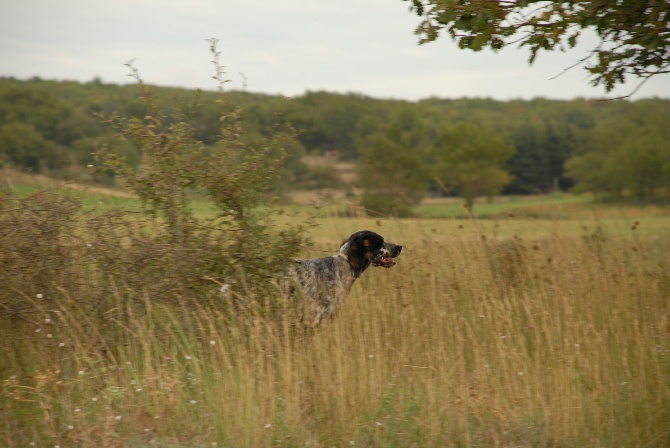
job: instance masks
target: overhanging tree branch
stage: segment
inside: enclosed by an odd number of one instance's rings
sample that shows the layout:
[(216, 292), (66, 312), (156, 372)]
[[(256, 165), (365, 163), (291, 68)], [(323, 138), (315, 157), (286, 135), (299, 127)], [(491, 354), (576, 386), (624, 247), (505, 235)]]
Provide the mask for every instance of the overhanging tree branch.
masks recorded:
[(582, 64), (597, 54), (597, 61), (584, 67), (589, 72), (592, 85), (602, 85), (607, 93), (617, 86), (625, 84), (627, 75), (641, 76), (646, 78), (634, 92), (650, 77), (668, 73), (667, 67), (670, 60), (670, 2), (662, 0), (541, 1), (537, 0), (523, 0), (518, 2), (483, 0), (464, 0), (456, 1), (434, 0), (402, 0), (412, 2), (410, 9), (423, 19), (415, 30), (422, 44), (436, 40), (444, 30), (462, 48), (477, 51), (487, 47), (495, 51), (510, 45), (528, 46), (530, 51), (529, 61), (531, 65), (541, 50), (550, 51), (558, 47), (562, 50), (575, 47), (581, 30), (592, 29), (600, 40), (589, 56), (581, 59), (563, 72)]

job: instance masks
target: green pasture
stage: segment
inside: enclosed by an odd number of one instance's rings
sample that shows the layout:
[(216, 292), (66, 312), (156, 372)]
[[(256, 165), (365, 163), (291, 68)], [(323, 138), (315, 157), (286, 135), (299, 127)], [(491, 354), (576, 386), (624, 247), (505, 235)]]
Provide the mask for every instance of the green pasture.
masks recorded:
[[(575, 195), (567, 193), (524, 197), (519, 196), (501, 197), (493, 198), (490, 202), (483, 198), (474, 203), (473, 214), (469, 214), (460, 198), (428, 199), (414, 208), (415, 218), (424, 219), (489, 220), (500, 220), (510, 218), (560, 220), (636, 219), (642, 217), (655, 217), (670, 216), (670, 207), (666, 204), (627, 204), (598, 202), (591, 194)], [(309, 213), (321, 217), (339, 217), (351, 215), (351, 203), (333, 200), (310, 206), (284, 205), (287, 210)], [(370, 216), (388, 218), (393, 216), (378, 214), (371, 210)]]
[[(591, 202), (592, 198), (588, 195), (578, 196), (565, 194), (526, 198), (516, 196), (508, 197), (494, 198), (489, 201), (481, 199), (476, 203), (472, 213), (478, 218), (498, 217), (505, 214), (517, 212), (534, 217), (541, 215), (545, 217), (565, 218), (561, 213), (562, 207), (575, 204), (582, 205)], [(440, 218), (465, 218), (470, 217), (460, 200), (455, 198), (443, 204), (419, 205), (416, 213), (423, 217)]]
[[(566, 193), (525, 197), (521, 196), (496, 197), (489, 200), (483, 198), (476, 201), (472, 215), (468, 213), (461, 199), (457, 198), (428, 199), (414, 208), (415, 218), (422, 219), (489, 220), (524, 219), (595, 221), (603, 219), (624, 221), (641, 218), (660, 218), (670, 215), (670, 204), (627, 204), (598, 202), (590, 194), (576, 195)], [(62, 193), (80, 199), (85, 211), (100, 213), (114, 209), (137, 211), (141, 209), (141, 202), (122, 191), (112, 190), (87, 189), (85, 185), (74, 188), (56, 188)], [(340, 200), (325, 201), (311, 205), (298, 205), (282, 202), (280, 197), (278, 201), (268, 199), (268, 205), (262, 206), (280, 209), (292, 215), (315, 216), (322, 218), (350, 216), (350, 203)], [(214, 206), (208, 201), (195, 196), (191, 199), (190, 208), (198, 217), (211, 217), (216, 211)], [(44, 187), (26, 184), (11, 185), (14, 191), (27, 196), (44, 191)], [(372, 210), (371, 215), (380, 218), (391, 218), (385, 215), (377, 215)]]

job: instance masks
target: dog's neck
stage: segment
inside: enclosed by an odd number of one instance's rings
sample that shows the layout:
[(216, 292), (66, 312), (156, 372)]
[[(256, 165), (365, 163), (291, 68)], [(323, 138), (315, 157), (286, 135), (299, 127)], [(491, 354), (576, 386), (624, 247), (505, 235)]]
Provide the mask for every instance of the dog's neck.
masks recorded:
[(354, 279), (358, 278), (367, 268), (368, 264), (361, 266), (357, 266), (352, 263), (349, 258), (347, 254), (340, 252), (336, 256), (337, 258), (341, 258), (348, 266), (350, 270), (351, 274)]

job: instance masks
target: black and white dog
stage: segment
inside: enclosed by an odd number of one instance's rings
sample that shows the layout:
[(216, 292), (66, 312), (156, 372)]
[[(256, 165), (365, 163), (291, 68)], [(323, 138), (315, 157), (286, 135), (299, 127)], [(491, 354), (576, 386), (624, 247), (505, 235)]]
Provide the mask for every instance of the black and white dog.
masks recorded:
[(386, 242), (382, 236), (374, 232), (366, 230), (356, 232), (343, 242), (337, 254), (329, 257), (294, 261), (289, 268), (289, 276), (291, 280), (289, 293), (293, 296), (302, 297), (305, 301), (307, 314), (302, 318), (312, 321), (303, 323), (317, 327), (324, 319), (330, 318), (344, 302), (355, 281), (369, 266), (390, 268), (396, 265), (395, 259), (402, 252), (402, 246)]

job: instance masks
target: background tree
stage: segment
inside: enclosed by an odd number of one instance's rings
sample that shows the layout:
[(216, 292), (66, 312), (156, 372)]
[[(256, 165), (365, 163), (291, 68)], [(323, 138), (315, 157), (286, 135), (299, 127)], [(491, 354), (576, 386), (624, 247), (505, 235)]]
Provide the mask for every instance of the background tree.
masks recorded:
[(665, 0), (544, 1), (536, 0), (511, 1), (469, 0), (402, 0), (412, 2), (412, 9), (423, 19), (415, 31), (424, 43), (436, 40), (444, 29), (460, 47), (478, 51), (487, 47), (495, 51), (513, 43), (530, 48), (529, 63), (533, 63), (540, 50), (574, 48), (583, 30), (590, 29), (596, 32), (599, 42), (589, 55), (577, 63), (585, 63), (593, 85), (603, 85), (607, 93), (617, 85), (625, 83), (627, 74), (646, 78), (663, 73), (670, 73), (670, 3)]
[(0, 157), (10, 161), (14, 165), (22, 168), (26, 168), (36, 173), (41, 172), (43, 168), (50, 169), (57, 168), (59, 162), (55, 145), (43, 137), (40, 132), (36, 130), (34, 126), (20, 122), (11, 122), (0, 125)]
[(0, 95), (0, 122), (20, 122), (30, 125), (39, 130), (43, 137), (48, 140), (52, 140), (62, 144), (70, 142), (63, 138), (63, 134), (71, 137), (71, 129), (65, 129), (67, 120), (73, 114), (73, 107), (60, 99), (42, 85), (35, 85), (31, 86), (13, 86)]
[(434, 161), (435, 177), (444, 185), (457, 191), (460, 196), (464, 198), (466, 208), (471, 212), (475, 199), (480, 196), (492, 197), (498, 194), (502, 188), (510, 181), (511, 176), (501, 168), (514, 152), (514, 147), (509, 138), (503, 135), (494, 133), (468, 123), (463, 123), (450, 127), (444, 127), (440, 134), (440, 143), (434, 150)]
[(567, 173), (577, 181), (576, 191), (588, 191), (609, 199), (619, 200), (631, 197), (638, 201), (649, 202), (656, 199), (661, 188), (670, 188), (670, 132), (666, 124), (670, 121), (670, 113), (664, 110), (642, 101), (626, 118), (618, 117), (607, 119), (599, 123), (593, 131), (584, 137), (577, 154), (566, 162)]
[(407, 216), (411, 214), (411, 208), (418, 204), (425, 194), (428, 177), (419, 148), (412, 146), (408, 135), (403, 133), (399, 125), (392, 125), (385, 135), (374, 135), (365, 140), (357, 168), (359, 186), (365, 189), (362, 199), (365, 208), (372, 211), (400, 216)]
[(503, 190), (503, 194), (535, 194), (548, 193), (557, 188), (565, 191), (575, 183), (564, 175), (564, 162), (570, 155), (574, 147), (576, 138), (572, 127), (564, 121), (553, 120), (536, 116), (534, 120), (523, 121), (514, 129), (510, 130), (515, 147), (515, 151), (512, 157), (505, 163), (504, 167), (513, 177), (511, 181)]
[(355, 158), (355, 140), (357, 127), (365, 111), (367, 104), (374, 100), (359, 95), (351, 94), (342, 95), (325, 92), (308, 92), (303, 96), (295, 99), (287, 112), (286, 119), (293, 125), (305, 131), (298, 136), (299, 141), (307, 147), (318, 148), (319, 152), (338, 151), (343, 158), (351, 159)]

